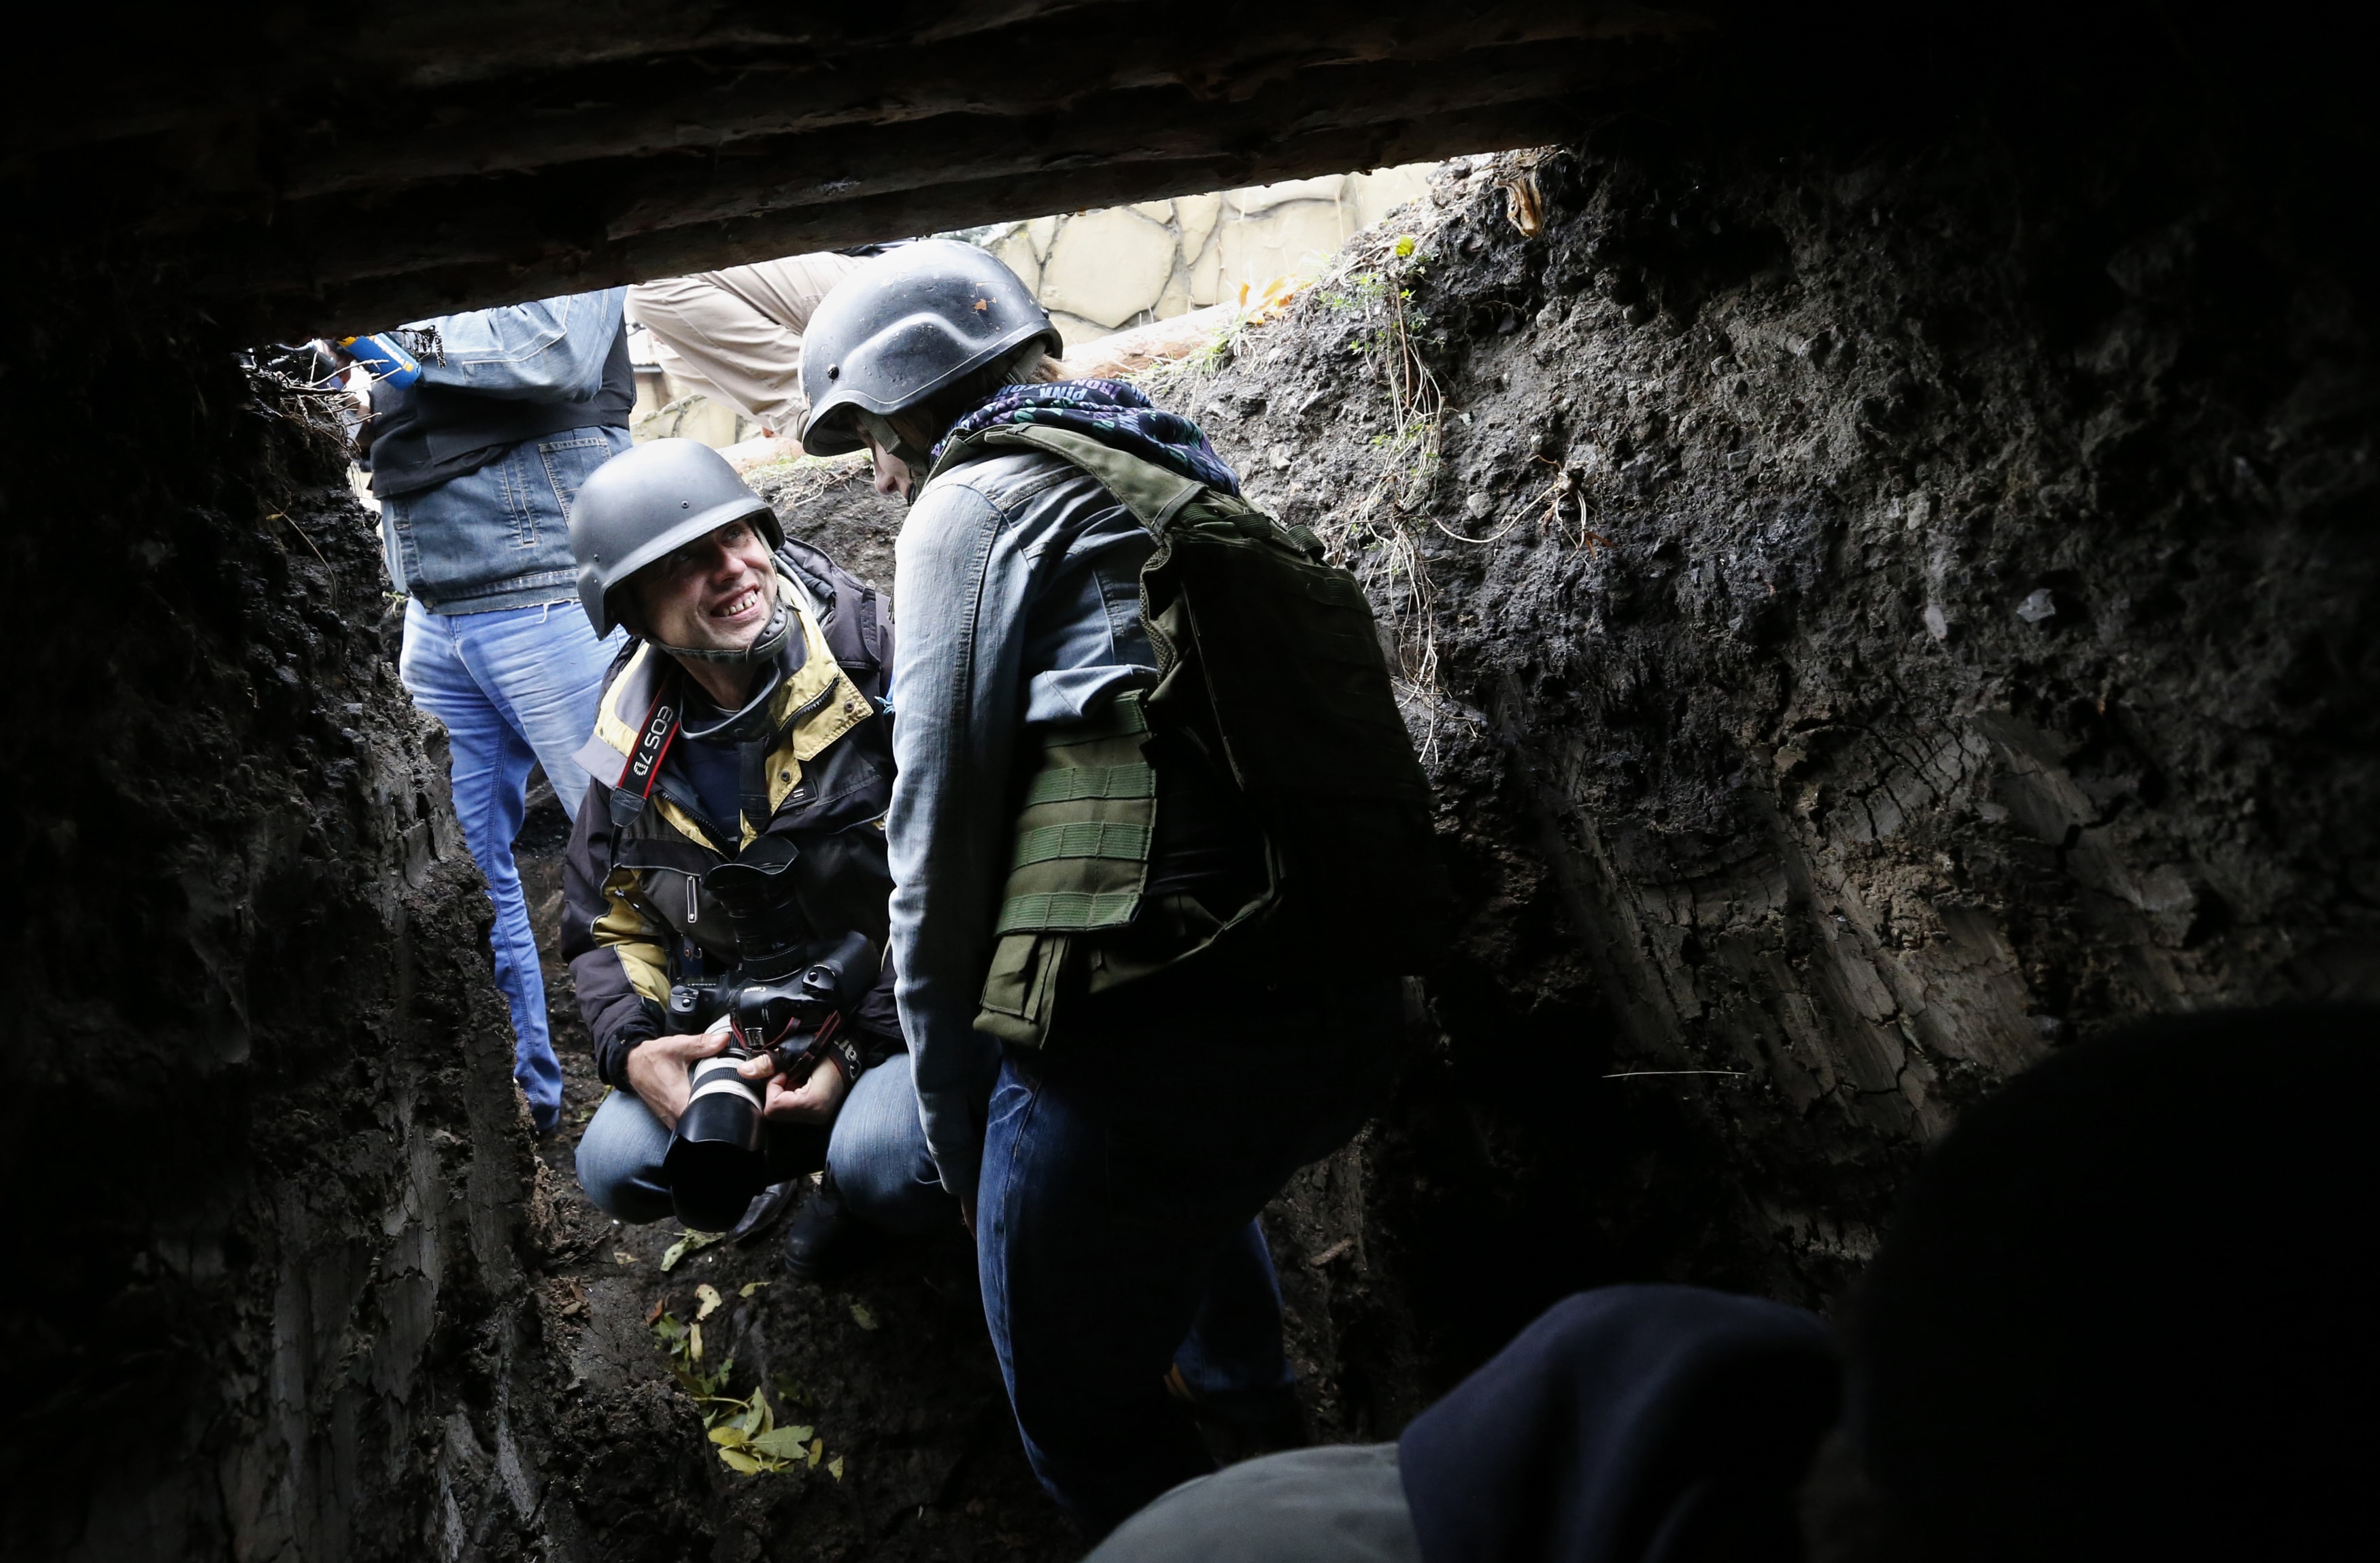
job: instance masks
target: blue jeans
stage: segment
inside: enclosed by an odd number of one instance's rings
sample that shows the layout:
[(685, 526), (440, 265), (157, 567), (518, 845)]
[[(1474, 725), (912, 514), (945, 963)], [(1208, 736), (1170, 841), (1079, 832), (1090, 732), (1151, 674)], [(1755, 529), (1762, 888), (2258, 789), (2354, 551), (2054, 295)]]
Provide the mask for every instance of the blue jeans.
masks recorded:
[(1172, 1364), (1220, 1412), (1280, 1400), (1291, 1382), (1281, 1342), (1281, 1298), (1256, 1217), (1294, 1170), (1346, 1143), (1382, 1097), (1393, 1061), (1400, 1010), (1395, 984), (1235, 984), (1194, 962), (1194, 969), (1083, 1000), (1043, 1055), (1013, 1048), (1003, 1060), (990, 1103), (978, 1217), (979, 1269), (988, 1322), (1030, 1461), (1045, 1487), (1097, 1537), (1164, 1491), (1214, 1469), (1189, 1413), (1163, 1387)]
[[(939, 1183), (919, 1119), (906, 1054), (897, 1054), (864, 1072), (848, 1093), (830, 1130), (787, 1123), (771, 1126), (771, 1172), (784, 1177), (826, 1168), (853, 1212), (875, 1226), (906, 1235), (953, 1220), (957, 1206)], [(620, 1221), (640, 1223), (664, 1219), (673, 1214), (672, 1195), (662, 1167), (671, 1136), (638, 1097), (627, 1090), (613, 1090), (601, 1105), (577, 1148), (577, 1175), (582, 1189), (598, 1207)]]
[(452, 798), (468, 847), (482, 871), (496, 912), (491, 939), (497, 981), (509, 1007), (516, 1035), (515, 1070), (540, 1132), (559, 1121), (563, 1077), (550, 1040), (539, 956), (512, 849), (524, 818), (528, 773), (533, 762), (542, 766), (563, 806), (574, 819), (589, 781), (572, 756), (591, 732), (602, 678), (621, 636), (598, 640), (576, 600), (480, 613), (442, 616), (413, 601), (408, 602), (401, 662), (402, 681), (419, 708), (442, 721), (449, 736)]

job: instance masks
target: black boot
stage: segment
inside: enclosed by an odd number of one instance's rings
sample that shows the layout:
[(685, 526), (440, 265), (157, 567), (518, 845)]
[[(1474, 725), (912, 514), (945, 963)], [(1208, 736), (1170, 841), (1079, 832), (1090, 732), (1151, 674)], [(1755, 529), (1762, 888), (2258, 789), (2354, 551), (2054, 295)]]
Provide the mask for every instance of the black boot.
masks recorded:
[(779, 1182), (767, 1188), (751, 1201), (742, 1218), (727, 1236), (738, 1246), (748, 1246), (767, 1235), (793, 1206), (803, 1180), (795, 1179)]
[(847, 1254), (857, 1223), (829, 1172), (796, 1210), (785, 1236), (784, 1248), (787, 1268), (793, 1278), (809, 1283), (822, 1283)]

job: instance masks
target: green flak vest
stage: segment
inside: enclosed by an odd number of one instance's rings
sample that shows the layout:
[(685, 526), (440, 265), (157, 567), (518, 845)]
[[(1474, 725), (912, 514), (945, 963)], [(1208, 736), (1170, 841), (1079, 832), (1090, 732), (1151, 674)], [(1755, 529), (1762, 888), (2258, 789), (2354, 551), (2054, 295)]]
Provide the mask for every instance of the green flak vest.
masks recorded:
[[(1025, 787), (978, 1028), (1021, 1046), (1046, 1042), (1062, 983), (1098, 993), (1174, 965), (1227, 936), (1258, 939), (1319, 975), (1413, 974), (1443, 948), (1449, 894), (1429, 818), (1430, 789), (1395, 702), (1370, 605), (1351, 574), (1328, 563), (1311, 529), (1286, 527), (1240, 499), (1065, 429), (1007, 425), (976, 433), (946, 452), (936, 471), (1007, 448), (1053, 454), (1096, 479), (1151, 532), (1159, 543), (1141, 571), (1141, 614), (1159, 662), (1155, 687), (1121, 697), (1098, 719), (1043, 730), (1039, 765)], [(1158, 800), (1157, 773), (1142, 749), (1154, 732), (1208, 755), (1250, 806), (1266, 837), (1267, 890), (1230, 917), (1219, 920), (1184, 896), (1143, 904)]]

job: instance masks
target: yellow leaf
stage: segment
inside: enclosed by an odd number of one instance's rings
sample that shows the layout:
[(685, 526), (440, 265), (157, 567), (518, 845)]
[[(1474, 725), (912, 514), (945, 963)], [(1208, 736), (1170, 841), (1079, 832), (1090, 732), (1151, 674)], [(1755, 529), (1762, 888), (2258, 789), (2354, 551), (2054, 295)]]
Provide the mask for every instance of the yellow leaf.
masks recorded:
[(862, 1329), (871, 1331), (880, 1327), (879, 1323), (871, 1312), (864, 1304), (855, 1302), (850, 1306), (851, 1316)]
[(808, 1427), (789, 1427), (776, 1429), (749, 1439), (746, 1447), (762, 1456), (788, 1460), (800, 1458), (806, 1453), (805, 1445), (814, 1430)]
[(722, 1447), (718, 1451), (721, 1459), (732, 1469), (746, 1474), (759, 1474), (763, 1469), (760, 1462), (737, 1449)]
[(634, 1265), (637, 1261), (637, 1256), (625, 1251), (615, 1250), (613, 1256), (616, 1263), (623, 1265)]
[(698, 1362), (702, 1359), (704, 1352), (702, 1332), (698, 1323), (689, 1327), (688, 1333), (688, 1349), (691, 1359)]
[(722, 1234), (714, 1233), (709, 1234), (689, 1231), (683, 1234), (664, 1254), (659, 1267), (665, 1272), (671, 1270), (687, 1254), (700, 1250), (718, 1241)]
[(766, 1280), (756, 1280), (747, 1283), (739, 1289), (738, 1296), (748, 1300), (759, 1290), (772, 1283)]
[(722, 1305), (724, 1300), (715, 1287), (707, 1282), (697, 1285), (696, 1293), (699, 1303), (696, 1316), (698, 1321), (707, 1318)]
[(708, 1436), (711, 1443), (724, 1447), (740, 1447), (749, 1442), (746, 1430), (732, 1423), (710, 1429)]
[(826, 1469), (831, 1476), (838, 1482), (842, 1480), (844, 1474), (844, 1461), (843, 1457), (839, 1456), (827, 1463)]
[(823, 1454), (823, 1439), (814, 1439), (808, 1451), (808, 1467), (814, 1469), (819, 1465)]

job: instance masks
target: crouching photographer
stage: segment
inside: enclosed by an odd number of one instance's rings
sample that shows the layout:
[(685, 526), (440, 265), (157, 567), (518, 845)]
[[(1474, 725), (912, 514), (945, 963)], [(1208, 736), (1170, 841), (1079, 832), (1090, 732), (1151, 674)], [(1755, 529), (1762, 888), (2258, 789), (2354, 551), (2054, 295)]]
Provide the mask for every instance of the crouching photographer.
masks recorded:
[(570, 516), (581, 600), (599, 635), (624, 624), (633, 637), (611, 671), (581, 761), (591, 780), (568, 853), (563, 947), (609, 1093), (578, 1145), (577, 1178), (596, 1205), (625, 1222), (676, 1217), (697, 1230), (759, 1229), (813, 1170), (825, 1174), (787, 1232), (787, 1261), (796, 1274), (815, 1278), (859, 1219), (896, 1231), (918, 1231), (956, 1213), (939, 1183), (918, 1121), (886, 956), (890, 881), (882, 824), (893, 776), (884, 682), (892, 635), (873, 593), (815, 549), (783, 537), (773, 514), (715, 451), (689, 440), (660, 440), (622, 454), (588, 479)]

